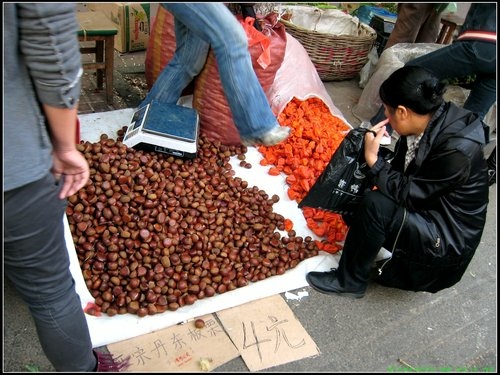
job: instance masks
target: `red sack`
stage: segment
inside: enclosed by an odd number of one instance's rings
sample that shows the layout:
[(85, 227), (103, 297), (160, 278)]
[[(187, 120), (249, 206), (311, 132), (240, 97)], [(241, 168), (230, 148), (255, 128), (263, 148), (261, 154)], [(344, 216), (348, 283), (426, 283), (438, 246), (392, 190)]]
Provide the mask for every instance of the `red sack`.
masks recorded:
[(160, 5), (157, 11), (156, 17), (152, 25), (145, 58), (145, 79), (150, 90), (162, 70), (172, 58), (175, 52), (176, 46), (175, 38), (174, 21), (173, 15)]

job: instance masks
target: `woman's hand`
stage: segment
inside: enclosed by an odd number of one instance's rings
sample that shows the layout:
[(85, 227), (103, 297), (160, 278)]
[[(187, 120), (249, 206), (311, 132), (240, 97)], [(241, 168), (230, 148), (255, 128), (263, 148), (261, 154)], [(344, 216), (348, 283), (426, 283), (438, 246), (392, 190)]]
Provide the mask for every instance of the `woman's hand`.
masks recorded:
[(83, 187), (85, 186), (89, 178), (89, 166), (87, 161), (83, 155), (75, 148), (74, 150), (64, 151), (53, 151), (53, 164), (52, 173), (57, 180), (64, 176), (63, 185), (59, 196), (61, 200), (74, 194)]
[(372, 127), (369, 132), (366, 133), (364, 138), (365, 144), (364, 143), (365, 155), (365, 159), (367, 164), (370, 168), (374, 165), (377, 160), (381, 140), (384, 135), (388, 135), (385, 126), (389, 121), (387, 118)]

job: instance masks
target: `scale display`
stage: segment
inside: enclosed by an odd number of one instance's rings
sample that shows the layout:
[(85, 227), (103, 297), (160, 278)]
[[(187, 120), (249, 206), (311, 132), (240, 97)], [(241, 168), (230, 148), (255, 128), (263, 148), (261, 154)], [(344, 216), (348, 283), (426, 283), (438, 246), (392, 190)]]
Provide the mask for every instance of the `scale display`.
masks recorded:
[(177, 105), (161, 103), (157, 101), (152, 102), (136, 110), (133, 115), (131, 122), (124, 137), (123, 143), (129, 147), (160, 152), (182, 157), (192, 158), (196, 157), (199, 126), (199, 115), (194, 109)]

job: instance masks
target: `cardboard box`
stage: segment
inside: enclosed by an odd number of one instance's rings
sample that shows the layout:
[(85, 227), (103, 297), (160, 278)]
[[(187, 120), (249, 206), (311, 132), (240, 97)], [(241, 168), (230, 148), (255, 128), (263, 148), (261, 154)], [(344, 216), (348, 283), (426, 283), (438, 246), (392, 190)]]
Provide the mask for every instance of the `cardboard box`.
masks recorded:
[(114, 3), (84, 3), (89, 11), (101, 11), (116, 25), (118, 32), (115, 38), (115, 49), (120, 52), (130, 52), (144, 50), (147, 48), (150, 33), (151, 13), (151, 3), (122, 3), (116, 2)]

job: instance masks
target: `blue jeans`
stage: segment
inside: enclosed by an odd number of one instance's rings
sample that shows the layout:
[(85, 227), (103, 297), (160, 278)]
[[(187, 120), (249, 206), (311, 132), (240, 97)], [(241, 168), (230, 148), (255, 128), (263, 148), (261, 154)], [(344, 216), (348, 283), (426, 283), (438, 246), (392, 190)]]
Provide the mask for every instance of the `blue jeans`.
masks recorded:
[[(470, 75), (475, 74), (476, 78), (466, 101), (462, 107), (476, 113), (482, 118), (486, 115), (490, 108), (496, 100), (496, 44), (487, 42), (467, 40), (469, 41), (456, 41), (452, 44), (416, 58), (406, 63), (405, 66), (420, 66), (428, 69), (441, 80), (465, 77)], [(374, 125), (385, 118), (383, 105), (379, 111), (370, 121)]]
[(246, 33), (236, 18), (223, 3), (161, 3), (175, 18), (176, 51), (174, 56), (167, 66), (163, 69), (141, 106), (147, 104), (153, 100), (170, 104), (175, 104), (181, 96), (182, 92), (204, 67), (210, 46), (214, 51), (222, 85), (236, 126), (242, 138), (259, 137), (279, 125), (275, 116), (272, 111), (264, 91), (253, 69)]
[(40, 180), (19, 188), (4, 193), (4, 272), (27, 304), (34, 320), (40, 342), (46, 356), (57, 371), (72, 372), (94, 372), (97, 362), (92, 350), (92, 343), (79, 296), (75, 290), (74, 282), (69, 267), (69, 258), (64, 235), (63, 216), (65, 212), (67, 201), (59, 199), (60, 184), (56, 183), (52, 174), (48, 174)]

